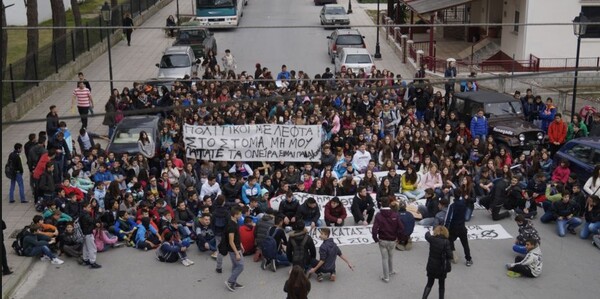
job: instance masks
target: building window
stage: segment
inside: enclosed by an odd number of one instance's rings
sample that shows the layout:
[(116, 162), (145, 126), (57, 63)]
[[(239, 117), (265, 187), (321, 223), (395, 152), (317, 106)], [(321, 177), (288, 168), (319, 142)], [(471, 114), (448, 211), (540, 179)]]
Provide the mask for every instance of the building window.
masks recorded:
[[(515, 11), (514, 16), (514, 22), (515, 24), (519, 23), (520, 16), (520, 12), (519, 11)], [(513, 32), (518, 33), (519, 31), (519, 27), (518, 25), (514, 25), (513, 28)]]
[[(587, 17), (590, 22), (600, 22), (600, 6), (583, 6), (582, 9), (583, 14)], [(581, 37), (583, 38), (600, 38), (600, 25), (588, 25), (587, 27), (586, 34)]]

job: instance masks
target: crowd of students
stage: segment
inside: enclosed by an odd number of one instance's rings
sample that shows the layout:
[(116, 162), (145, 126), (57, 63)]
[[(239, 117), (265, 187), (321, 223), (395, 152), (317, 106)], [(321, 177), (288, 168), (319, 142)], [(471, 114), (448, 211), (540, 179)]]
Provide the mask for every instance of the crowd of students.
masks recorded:
[[(216, 271), (221, 273), (223, 256), (228, 255), (235, 266), (226, 286), (231, 291), (244, 287), (236, 281), (243, 268), (243, 255), (254, 255), (254, 261), (262, 261), (262, 268), (276, 270), (278, 266), (301, 265), (320, 279), (326, 273), (335, 281), (335, 272), (330, 256), (345, 256), (328, 241), (328, 230), (321, 230), (321, 259), (317, 262), (313, 239), (306, 236), (307, 228), (346, 225), (346, 211), (341, 201), (335, 197), (321, 210), (313, 199), (299, 203), (292, 192), (335, 196), (354, 195), (351, 208), (354, 223), (360, 225), (372, 224), (377, 207), (387, 208), (399, 195), (409, 201), (427, 199), (418, 209), (422, 225), (448, 227), (450, 240), (461, 238), (468, 267), (472, 264), (463, 222), (470, 220), (477, 203), (491, 211), (493, 221), (509, 217), (513, 212), (529, 219), (536, 217), (538, 206), (543, 208), (542, 223), (555, 221), (560, 237), (584, 223), (579, 237), (586, 239), (597, 233), (600, 225), (600, 166), (596, 166), (590, 178), (582, 181), (570, 173), (568, 162), (554, 163), (552, 153), (568, 139), (587, 135), (600, 136), (600, 113), (565, 124), (549, 98), (544, 104), (528, 90), (522, 101), (526, 118), (549, 133), (550, 146), (515, 155), (495, 142), (485, 129), (460, 121), (457, 112), (448, 110), (448, 104), (453, 98), (453, 88), (443, 96), (424, 81), (406, 83), (389, 71), (374, 69), (369, 72), (332, 74), (329, 69), (311, 78), (302, 71), (287, 71), (286, 66), (274, 78), (269, 69), (258, 65), (254, 75), (229, 70), (216, 76), (208, 70), (201, 79), (196, 75), (176, 81), (171, 89), (140, 84), (113, 91), (105, 106), (107, 113), (103, 121), (111, 135), (126, 111), (162, 108), (154, 112), (163, 116), (159, 140), (141, 131), (139, 138), (139, 154), (106, 153), (93, 139), (101, 136), (82, 128), (74, 136), (52, 106), (47, 117), (47, 131), (30, 134), (26, 145), (17, 144), (9, 160), (15, 169), (11, 179), (10, 201), (14, 202), (15, 183), (23, 190), (23, 176), (27, 167), (36, 206), (44, 213), (42, 223), (30, 226), (35, 237), (51, 229), (44, 224), (57, 227), (52, 236), (26, 239), (28, 255), (37, 256), (41, 253), (55, 263), (61, 262), (48, 248), (79, 258), (81, 263), (96, 268), (95, 250), (122, 244), (142, 250), (156, 249), (158, 260), (168, 262), (180, 261), (185, 267), (193, 264), (186, 254), (193, 246), (217, 259)], [(198, 161), (186, 157), (182, 129), (184, 123), (197, 126), (257, 124), (318, 125), (323, 127), (321, 160), (307, 163), (228, 161)], [(388, 248), (410, 249), (410, 233), (396, 234)], [(277, 210), (270, 209), (269, 199), (281, 195), (286, 196)], [(393, 271), (384, 267), (383, 281), (388, 280)], [(82, 76), (78, 89), (86, 89), (89, 84)], [(560, 137), (553, 127), (568, 127)], [(389, 172), (380, 180), (374, 174), (381, 171)], [(474, 120), (485, 119), (481, 110)], [(21, 153), (26, 157), (26, 167), (22, 166)], [(294, 231), (287, 236), (285, 227), (291, 227)], [(537, 244), (520, 242), (528, 248)], [(307, 248), (306, 252), (298, 253), (296, 248)], [(271, 244), (267, 250), (261, 249), (266, 242)], [(22, 191), (20, 201), (28, 202)], [(519, 271), (516, 263), (508, 268)]]

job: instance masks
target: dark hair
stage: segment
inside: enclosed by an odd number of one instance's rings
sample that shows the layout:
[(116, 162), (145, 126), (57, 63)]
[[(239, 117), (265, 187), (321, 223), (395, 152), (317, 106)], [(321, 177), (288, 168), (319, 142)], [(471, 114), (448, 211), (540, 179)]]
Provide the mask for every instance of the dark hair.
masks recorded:
[(390, 201), (388, 197), (385, 197), (381, 198), (381, 206), (384, 207), (389, 207), (390, 203)]
[(525, 222), (525, 217), (521, 214), (519, 214), (515, 216), (514, 220), (517, 222)]
[(23, 146), (21, 143), (17, 143), (14, 145), (14, 149), (17, 151), (20, 150)]
[(528, 243), (534, 246), (537, 246), (538, 244), (538, 240), (531, 238), (530, 238), (526, 240), (526, 243)]
[(306, 201), (307, 204), (315, 204), (317, 203), (315, 199), (313, 197), (309, 197)]
[(234, 216), (242, 212), (242, 209), (238, 206), (234, 206), (231, 208), (230, 215), (233, 216)]
[(34, 223), (38, 223), (39, 221), (43, 220), (43, 217), (40, 215), (35, 215), (33, 218), (32, 222)]
[(321, 227), (320, 232), (325, 234), (328, 238), (330, 236), (331, 232), (332, 231), (328, 228), (322, 228)]
[(334, 202), (338, 204), (339, 205), (341, 205), (341, 203), (340, 199), (336, 196), (337, 197), (333, 197), (331, 200), (331, 202)]
[(284, 220), (283, 216), (281, 215), (276, 215), (274, 220), (274, 224), (277, 225), (283, 222)]
[(165, 235), (164, 236), (164, 240), (168, 240), (167, 241), (172, 239), (173, 235), (170, 231), (166, 231)]
[(298, 265), (294, 265), (290, 273), (288, 280), (288, 292), (295, 295), (294, 298), (307, 298), (309, 287), (310, 289), (310, 282), (305, 274), (304, 269)]

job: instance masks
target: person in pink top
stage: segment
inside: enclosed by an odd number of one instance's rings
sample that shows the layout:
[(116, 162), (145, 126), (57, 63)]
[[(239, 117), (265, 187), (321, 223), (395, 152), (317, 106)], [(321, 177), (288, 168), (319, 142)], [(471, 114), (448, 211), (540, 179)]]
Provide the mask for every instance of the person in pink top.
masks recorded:
[(425, 189), (429, 188), (433, 189), (437, 192), (436, 193), (440, 191), (441, 188), (443, 183), (441, 175), (436, 164), (432, 163), (428, 172), (423, 175), (422, 174), (421, 180), (419, 184), (419, 189), (425, 190)]
[(557, 182), (562, 182), (563, 184), (567, 184), (568, 179), (570, 175), (569, 161), (563, 159), (563, 160), (560, 161), (560, 163), (555, 169), (552, 173), (552, 181)]
[(83, 81), (78, 81), (78, 87), (73, 91), (72, 104), (72, 109), (76, 105), (79, 114), (81, 118), (82, 128), (87, 129), (88, 121), (88, 114), (94, 106), (93, 100), (91, 95), (91, 91), (86, 87)]

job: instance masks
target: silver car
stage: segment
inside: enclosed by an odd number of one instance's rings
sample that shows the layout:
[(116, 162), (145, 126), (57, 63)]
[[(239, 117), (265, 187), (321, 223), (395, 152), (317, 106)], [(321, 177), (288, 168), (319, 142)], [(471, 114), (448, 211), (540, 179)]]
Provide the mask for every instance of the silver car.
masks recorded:
[(193, 51), (190, 46), (174, 46), (166, 49), (161, 59), (160, 63), (156, 64), (159, 69), (157, 77), (160, 78), (182, 78), (186, 75), (192, 75), (197, 69), (197, 62)]
[(366, 48), (364, 37), (357, 29), (335, 29), (330, 36), (327, 36), (328, 42), (327, 49), (332, 63), (334, 63), (335, 58), (337, 54), (340, 49), (348, 47), (355, 48)]
[(350, 21), (349, 17), (346, 12), (345, 8), (341, 5), (335, 4), (327, 4), (323, 6), (320, 12), (320, 19), (321, 25), (349, 25)]
[(366, 73), (370, 72), (374, 64), (373, 58), (366, 48), (342, 48), (338, 53), (335, 59), (335, 71), (336, 73), (344, 71), (351, 69), (353, 73), (357, 73), (361, 70), (365, 71)]

